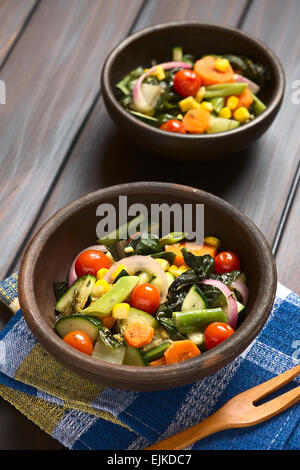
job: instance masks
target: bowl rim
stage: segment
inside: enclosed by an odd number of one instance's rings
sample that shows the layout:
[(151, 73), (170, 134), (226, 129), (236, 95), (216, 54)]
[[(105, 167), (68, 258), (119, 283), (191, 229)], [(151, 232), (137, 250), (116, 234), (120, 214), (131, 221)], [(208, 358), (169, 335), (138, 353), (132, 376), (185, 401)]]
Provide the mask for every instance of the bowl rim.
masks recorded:
[[(19, 299), (22, 313), (29, 327), (40, 342), (59, 362), (63, 362), (68, 368), (84, 376), (88, 376), (90, 380), (117, 388), (131, 390), (155, 390), (168, 389), (188, 384), (213, 372), (209, 369), (215, 365), (215, 357), (219, 356), (220, 360), (214, 370), (218, 370), (241, 354), (258, 334), (266, 321), (273, 305), (276, 291), (277, 279), (275, 261), (267, 241), (261, 232), (250, 219), (228, 203), (214, 195), (199, 189), (174, 183), (150, 182), (138, 182), (121, 184), (98, 190), (75, 200), (58, 211), (43, 225), (31, 241), (22, 258), (18, 282)], [(111, 364), (81, 353), (62, 341), (41, 314), (35, 298), (33, 276), (36, 260), (45, 243), (59, 225), (83, 207), (101, 200), (118, 196), (121, 193), (126, 194), (166, 194), (172, 192), (175, 196), (190, 197), (196, 201), (198, 197), (201, 203), (213, 204), (219, 209), (236, 218), (248, 231), (258, 250), (257, 256), (261, 266), (265, 265), (268, 269), (264, 273), (264, 286), (260, 285), (251, 311), (257, 311), (256, 315), (245, 319), (242, 327), (237, 329), (235, 334), (212, 350), (208, 351), (193, 359), (172, 365), (149, 368)], [(266, 292), (265, 285), (269, 286)]]
[(191, 140), (204, 139), (223, 139), (224, 137), (231, 136), (245, 132), (256, 126), (271, 115), (280, 104), (283, 98), (286, 82), (284, 69), (277, 55), (271, 50), (267, 44), (250, 34), (236, 28), (217, 23), (179, 20), (181, 21), (161, 23), (142, 29), (124, 39), (115, 46), (108, 55), (103, 66), (101, 74), (101, 86), (104, 93), (104, 97), (109, 100), (114, 109), (133, 124), (137, 125), (142, 130), (153, 132), (158, 136), (167, 134), (160, 129), (143, 122), (133, 116), (124, 109), (113, 93), (113, 86), (110, 79), (110, 70), (114, 60), (123, 49), (133, 42), (146, 35), (150, 35), (154, 32), (170, 28), (174, 28), (182, 26), (197, 26), (210, 29), (214, 28), (219, 30), (233, 33), (238, 35), (249, 41), (270, 57), (269, 58), (277, 72), (278, 82), (275, 91), (275, 95), (270, 104), (264, 112), (251, 121), (235, 129), (212, 134), (193, 134), (167, 133), (168, 136), (181, 141), (187, 138)]

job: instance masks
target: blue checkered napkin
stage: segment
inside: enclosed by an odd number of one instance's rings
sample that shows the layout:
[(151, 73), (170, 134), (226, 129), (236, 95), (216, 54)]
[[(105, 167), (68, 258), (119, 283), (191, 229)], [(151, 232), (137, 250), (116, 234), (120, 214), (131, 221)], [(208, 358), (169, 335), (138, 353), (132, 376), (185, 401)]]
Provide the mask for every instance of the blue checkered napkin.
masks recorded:
[[(0, 335), (0, 394), (43, 429), (70, 449), (141, 449), (156, 441), (178, 432), (204, 419), (235, 395), (273, 377), (298, 364), (300, 359), (300, 298), (279, 283), (274, 307), (267, 323), (257, 338), (242, 355), (218, 372), (191, 385), (167, 391), (143, 393), (117, 390), (96, 386), (65, 369), (37, 343), (27, 326), (18, 307), (16, 282), (18, 277), (14, 275), (0, 285), (0, 299), (10, 306), (13, 311), (18, 310)], [(252, 450), (300, 449), (300, 405), (295, 405), (278, 416), (255, 427), (224, 431), (204, 439), (194, 445), (193, 449)], [(300, 382), (298, 377), (295, 382)]]

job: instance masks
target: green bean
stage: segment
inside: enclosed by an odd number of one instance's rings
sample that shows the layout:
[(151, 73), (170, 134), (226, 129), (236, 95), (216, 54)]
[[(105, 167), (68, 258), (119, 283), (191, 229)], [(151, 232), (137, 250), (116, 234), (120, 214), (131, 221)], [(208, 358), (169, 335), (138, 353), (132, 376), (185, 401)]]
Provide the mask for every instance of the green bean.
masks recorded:
[(173, 312), (172, 316), (176, 323), (177, 330), (181, 333), (187, 333), (195, 331), (204, 328), (209, 324), (213, 322), (226, 322), (226, 316), (224, 312), (221, 308), (215, 308), (213, 309), (205, 309), (186, 312)]
[(237, 95), (241, 94), (248, 85), (247, 83), (224, 83), (226, 84), (221, 84), (213, 85), (206, 87), (206, 90), (204, 96), (205, 99), (235, 95)]
[(256, 116), (260, 115), (266, 108), (266, 105), (253, 93), (252, 92), (253, 102), (253, 109)]

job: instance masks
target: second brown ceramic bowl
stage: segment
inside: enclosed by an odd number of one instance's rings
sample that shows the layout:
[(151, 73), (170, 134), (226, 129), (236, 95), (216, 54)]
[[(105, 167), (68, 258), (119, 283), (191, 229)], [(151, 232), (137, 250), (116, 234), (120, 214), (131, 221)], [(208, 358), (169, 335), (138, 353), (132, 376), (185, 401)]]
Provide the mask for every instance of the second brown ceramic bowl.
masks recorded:
[[(101, 80), (103, 97), (107, 108), (112, 118), (122, 133), (131, 139), (133, 143), (149, 152), (173, 159), (186, 161), (191, 160), (209, 160), (226, 157), (248, 146), (264, 134), (272, 123), (279, 110), (283, 98), (285, 83), (284, 71), (277, 57), (267, 46), (252, 36), (236, 29), (214, 24), (194, 22), (177, 22), (152, 26), (130, 36), (119, 44), (109, 55), (102, 70)], [(119, 92), (115, 86), (125, 75), (138, 66), (148, 67), (154, 59), (158, 63), (170, 60), (173, 46), (182, 46), (184, 53), (194, 54), (196, 58), (206, 54), (223, 54), (228, 53), (248, 56), (253, 60), (265, 64), (270, 70), (271, 80), (263, 89), (260, 96), (267, 106), (266, 110), (252, 121), (233, 130), (214, 134), (205, 134), (199, 135), (170, 133), (161, 130), (139, 120), (126, 111), (119, 102)]]
[[(39, 341), (54, 357), (68, 368), (96, 383), (122, 389), (143, 390), (158, 390), (182, 386), (213, 373), (237, 357), (252, 341), (264, 325), (272, 306), (276, 289), (276, 272), (274, 260), (267, 242), (256, 226), (246, 217), (227, 203), (215, 196), (195, 188), (168, 183), (142, 182), (109, 187), (87, 195), (75, 201), (59, 211), (42, 227), (32, 241), (23, 257), (20, 270), (18, 288), (21, 307), (24, 317), (30, 328)], [(205, 220), (205, 235), (216, 235), (222, 240), (222, 249), (235, 251), (239, 256), (248, 280), (249, 296), (246, 318), (231, 337), (213, 349), (195, 358), (173, 365), (154, 367), (139, 367), (114, 365), (83, 354), (66, 344), (53, 330), (55, 318), (54, 308), (55, 300), (52, 288), (53, 282), (66, 279), (72, 261), (76, 255), (87, 246), (94, 244), (96, 237), (96, 225), (100, 218), (96, 216), (96, 210), (100, 203), (112, 203), (117, 209), (119, 195), (128, 196), (128, 205), (136, 202), (143, 203), (149, 208), (151, 203), (160, 204), (204, 204)]]

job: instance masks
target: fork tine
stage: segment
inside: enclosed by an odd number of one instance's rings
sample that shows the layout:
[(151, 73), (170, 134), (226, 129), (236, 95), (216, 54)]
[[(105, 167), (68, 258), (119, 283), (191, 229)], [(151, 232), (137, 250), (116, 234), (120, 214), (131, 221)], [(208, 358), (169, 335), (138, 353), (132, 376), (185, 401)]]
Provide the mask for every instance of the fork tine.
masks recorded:
[(256, 407), (255, 410), (255, 414), (258, 421), (260, 421), (264, 418), (268, 417), (270, 418), (285, 410), (300, 400), (300, 386), (298, 386), (289, 391), (284, 394), (277, 397), (263, 404)]
[(300, 364), (283, 373), (259, 385), (254, 387), (246, 392), (248, 398), (252, 399), (253, 403), (263, 398), (291, 381), (295, 378), (300, 374)]

